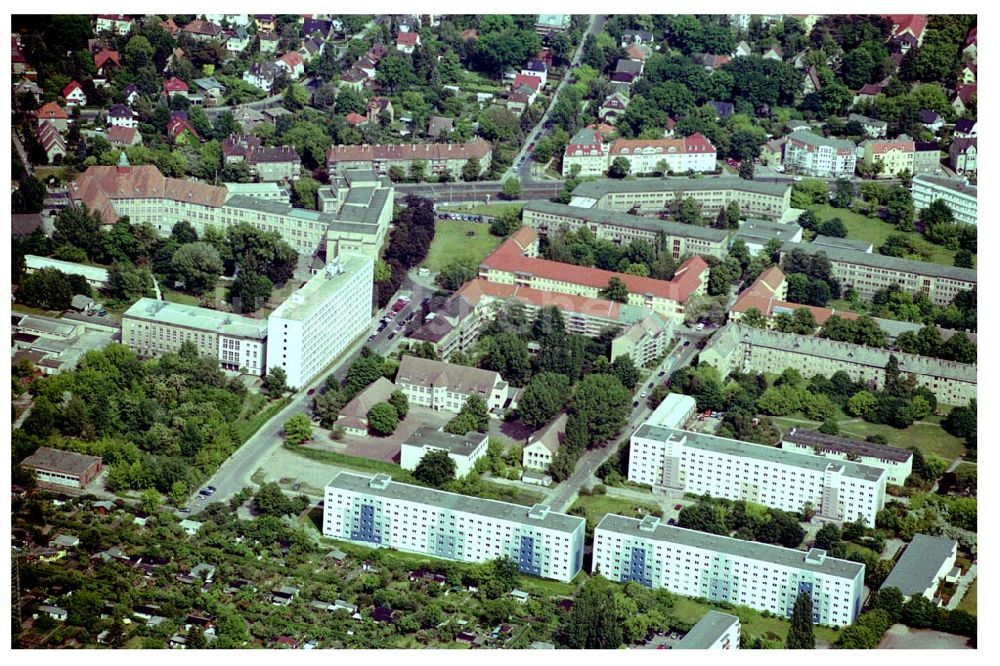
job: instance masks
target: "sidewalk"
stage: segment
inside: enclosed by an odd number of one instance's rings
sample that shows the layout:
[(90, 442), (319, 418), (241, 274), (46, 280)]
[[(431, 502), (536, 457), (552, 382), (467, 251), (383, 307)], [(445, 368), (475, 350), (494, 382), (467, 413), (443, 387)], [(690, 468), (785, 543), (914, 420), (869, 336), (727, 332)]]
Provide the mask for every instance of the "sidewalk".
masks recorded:
[(972, 564), (966, 574), (960, 578), (956, 591), (949, 602), (946, 607), (947, 610), (955, 610), (976, 578), (977, 572), (977, 564)]

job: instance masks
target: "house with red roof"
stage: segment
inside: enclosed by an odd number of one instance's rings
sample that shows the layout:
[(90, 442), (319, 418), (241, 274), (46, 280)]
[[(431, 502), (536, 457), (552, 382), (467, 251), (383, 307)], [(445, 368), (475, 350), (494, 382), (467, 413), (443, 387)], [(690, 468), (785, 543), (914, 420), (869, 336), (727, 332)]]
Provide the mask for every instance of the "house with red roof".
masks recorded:
[(68, 113), (55, 102), (49, 102), (36, 111), (37, 124), (40, 125), (48, 123), (53, 125), (62, 132), (68, 130)]
[(20, 39), (19, 35), (12, 35), (11, 38), (11, 69), (13, 77), (25, 76), (23, 77), (33, 78), (38, 74), (27, 60), (22, 51)]
[(174, 95), (180, 95), (188, 99), (189, 86), (184, 81), (175, 76), (163, 82), (163, 93), (168, 99)]
[(293, 81), (299, 79), (304, 73), (304, 58), (297, 52), (293, 51), (289, 51), (275, 60), (275, 65), (285, 70)]
[(142, 144), (142, 137), (136, 127), (116, 126), (113, 125), (108, 128), (107, 135), (109, 143), (113, 146), (124, 148)]
[(412, 32), (399, 32), (396, 41), (396, 48), (397, 50), (407, 54), (412, 54), (417, 46), (421, 44), (419, 34)]
[(48, 163), (51, 164), (55, 162), (57, 157), (64, 157), (67, 151), (65, 141), (59, 131), (54, 125), (47, 123), (42, 123), (36, 127), (36, 138), (47, 158)]
[(668, 281), (574, 265), (538, 258), (538, 231), (530, 227), (522, 227), (483, 260), (479, 267), (478, 277), (483, 280), (590, 298), (599, 298), (613, 279), (620, 281), (628, 291), (627, 304), (647, 308), (676, 323), (684, 318), (684, 305), (691, 297), (704, 294), (710, 268), (700, 256), (691, 257), (679, 267), (673, 279)]
[(650, 140), (642, 139), (619, 139), (612, 143), (608, 158), (609, 164), (619, 156), (629, 162), (631, 174), (666, 172), (680, 173), (695, 172), (711, 172), (716, 170), (716, 149), (708, 139), (700, 133), (696, 132), (688, 137)]
[(977, 94), (977, 84), (975, 83), (957, 85), (955, 97), (952, 102), (952, 106), (956, 113), (961, 115), (970, 109), (970, 106)]
[(927, 15), (912, 15), (899, 14), (895, 15), (884, 15), (892, 24), (891, 40), (895, 49), (904, 54), (914, 47), (922, 44), (927, 21)]
[(75, 81), (72, 81), (66, 85), (62, 91), (62, 96), (66, 101), (66, 106), (85, 106), (87, 103), (87, 97), (81, 85)]
[(166, 20), (161, 22), (161, 27), (169, 34), (175, 38), (180, 29), (173, 19), (168, 17)]
[(792, 314), (797, 309), (806, 309), (812, 313), (818, 326), (822, 326), (830, 317), (836, 315), (843, 319), (856, 320), (859, 316), (851, 311), (805, 305), (786, 301), (788, 287), (784, 272), (777, 266), (772, 266), (764, 271), (748, 288), (741, 292), (729, 310), (730, 321), (738, 321), (749, 311), (754, 309), (764, 316), (770, 326), (775, 315), (783, 313)]
[(578, 176), (582, 177), (591, 176), (601, 176), (608, 167), (608, 150), (601, 133), (595, 129), (586, 128), (577, 131), (571, 139), (564, 152), (562, 173), (565, 178), (571, 176), (575, 165), (579, 167)]
[(977, 27), (974, 27), (970, 32), (968, 36), (962, 53), (963, 55), (963, 60), (968, 62), (977, 63)]
[(94, 54), (94, 60), (97, 76), (93, 80), (96, 85), (107, 86), (107, 80), (110, 76), (112, 72), (120, 68), (121, 64), (118, 52), (103, 47), (100, 51)]
[(348, 124), (352, 126), (357, 127), (363, 124), (368, 122), (368, 118), (362, 115), (355, 112), (350, 112), (345, 118)]
[(200, 138), (196, 131), (187, 119), (186, 113), (175, 113), (166, 128), (166, 134), (169, 140), (176, 145), (190, 145), (200, 143)]

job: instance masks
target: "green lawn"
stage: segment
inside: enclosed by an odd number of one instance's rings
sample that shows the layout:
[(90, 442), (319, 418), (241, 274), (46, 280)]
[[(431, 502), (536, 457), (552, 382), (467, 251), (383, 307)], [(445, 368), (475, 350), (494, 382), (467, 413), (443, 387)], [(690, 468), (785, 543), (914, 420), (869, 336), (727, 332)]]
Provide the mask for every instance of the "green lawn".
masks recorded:
[(489, 216), (496, 217), (507, 211), (512, 209), (520, 213), (524, 205), (524, 202), (512, 203), (498, 202), (487, 204), (450, 204), (437, 206), (435, 210), (460, 212), (464, 214)]
[(582, 507), (586, 514), (586, 518), (589, 526), (594, 526), (607, 514), (615, 514), (630, 517), (640, 517), (653, 513), (662, 513), (662, 511), (655, 503), (638, 501), (624, 498), (612, 497), (605, 495), (591, 495), (587, 496), (579, 496), (570, 509)]
[[(963, 441), (947, 433), (940, 425), (940, 417), (931, 416), (904, 429), (898, 429), (888, 425), (868, 423), (860, 419), (850, 418), (838, 412), (837, 417), (841, 435), (863, 439), (870, 434), (881, 434), (885, 436), (889, 445), (904, 448), (915, 446), (924, 453), (935, 453), (950, 462), (965, 452)], [(810, 429), (818, 428), (821, 423), (797, 417), (773, 417), (772, 419), (780, 428), (803, 427)]]
[(199, 297), (189, 294), (168, 289), (161, 286), (161, 290), (164, 301), (188, 305), (196, 307), (200, 305), (200, 301)]
[(435, 225), (435, 236), (426, 258), (422, 265), (437, 273), (446, 265), (457, 260), (470, 262), (477, 265), (499, 245), (502, 239), (489, 233), (489, 224), (447, 220), (438, 220)]
[(975, 580), (966, 592), (965, 596), (961, 600), (958, 605), (958, 609), (966, 612), (974, 616), (977, 615), (977, 588), (978, 580)]
[(812, 206), (811, 208), (822, 222), (837, 217), (841, 218), (847, 229), (847, 238), (857, 240), (864, 240), (873, 243), (873, 252), (877, 252), (878, 248), (890, 234), (901, 233), (905, 236), (918, 248), (926, 249), (929, 253), (929, 261), (953, 267), (955, 251), (927, 242), (918, 232), (898, 232), (895, 227), (880, 219), (867, 217), (848, 209), (836, 208), (829, 205)]
[[(743, 629), (747, 634), (764, 638), (784, 644), (790, 625), (789, 621), (778, 617), (765, 617), (759, 612), (746, 607), (725, 607), (684, 597), (678, 597), (672, 613), (674, 618), (683, 623), (692, 625), (702, 618), (707, 611), (714, 610), (738, 616)], [(839, 633), (828, 627), (816, 625), (814, 630), (817, 640), (833, 643)]]

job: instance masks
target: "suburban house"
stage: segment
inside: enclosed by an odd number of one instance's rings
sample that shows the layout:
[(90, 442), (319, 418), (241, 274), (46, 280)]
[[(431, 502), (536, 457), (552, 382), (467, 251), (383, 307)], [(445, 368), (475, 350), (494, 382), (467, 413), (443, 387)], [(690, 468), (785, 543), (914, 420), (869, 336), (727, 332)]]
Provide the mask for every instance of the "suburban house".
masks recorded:
[(885, 138), (888, 126), (886, 122), (855, 113), (851, 113), (848, 117), (848, 123), (852, 122), (856, 122), (860, 124), (863, 130), (868, 137), (874, 139)]
[(956, 113), (960, 115), (966, 113), (970, 108), (977, 95), (977, 85), (975, 82), (957, 85), (955, 97), (952, 102), (952, 106)]
[(200, 143), (201, 139), (194, 128), (187, 119), (186, 113), (176, 111), (166, 127), (166, 134), (172, 143), (179, 145), (191, 145)]
[(220, 102), (226, 90), (222, 84), (213, 77), (205, 77), (203, 78), (195, 79), (194, 83), (199, 93), (205, 101), (208, 106), (215, 106)]
[(394, 109), (392, 103), (387, 97), (373, 96), (369, 101), (366, 110), (367, 120), (371, 122), (379, 122), (383, 115), (388, 118), (388, 123), (392, 123), (395, 118)]
[(136, 127), (109, 126), (107, 133), (107, 139), (112, 146), (121, 148), (125, 148), (142, 144), (142, 136)]
[(977, 170), (977, 138), (957, 138), (953, 142), (949, 149), (949, 164), (954, 171), (959, 174), (975, 173)]
[(880, 589), (897, 588), (905, 599), (921, 596), (934, 602), (939, 585), (948, 577), (952, 576), (957, 557), (957, 542), (946, 538), (929, 536), (924, 534), (916, 534), (908, 545), (883, 583)]
[(554, 457), (559, 451), (565, 431), (566, 422), (568, 418), (568, 414), (562, 413), (531, 435), (523, 448), (522, 465), (525, 469), (547, 470)]
[(37, 110), (36, 114), (38, 125), (51, 124), (61, 131), (66, 131), (68, 128), (68, 113), (55, 102), (49, 102)]
[(248, 83), (269, 93), (275, 80), (282, 69), (273, 62), (258, 62), (251, 65), (249, 69), (243, 74), (243, 80)]
[(535, 58), (528, 61), (520, 70), (520, 74), (540, 78), (543, 87), (547, 81), (548, 66), (544, 61), (536, 58)]
[(85, 106), (87, 103), (87, 97), (81, 85), (75, 81), (72, 81), (64, 87), (62, 91), (62, 96), (65, 100), (67, 106)]
[(438, 116), (431, 116), (428, 120), (428, 126), (426, 134), (430, 138), (437, 139), (447, 137), (454, 128), (454, 119)]
[(278, 58), (273, 62), (276, 66), (285, 70), (293, 81), (299, 79), (304, 73), (304, 61), (301, 55), (293, 51), (289, 51)]
[(128, 128), (134, 128), (138, 127), (138, 116), (126, 104), (115, 104), (108, 110), (107, 117), (107, 121), (109, 126)]
[(258, 34), (259, 42), (259, 50), (262, 55), (272, 53), (276, 53), (280, 39), (276, 33), (269, 31)]
[(103, 47), (100, 51), (94, 54), (94, 61), (97, 77), (94, 79), (95, 85), (106, 85), (108, 78), (113, 71), (121, 67), (118, 51), (112, 51)]
[(238, 26), (234, 29), (230, 29), (226, 31), (224, 36), (226, 49), (229, 53), (236, 54), (240, 53), (248, 47), (251, 41), (250, 36), (245, 26)]
[(903, 172), (914, 173), (915, 146), (913, 140), (898, 138), (893, 140), (870, 140), (862, 143), (863, 154), (862, 163), (867, 166), (877, 168), (876, 177), (885, 178), (894, 178)]
[(628, 48), (629, 45), (634, 44), (643, 44), (648, 45), (652, 43), (654, 38), (652, 32), (641, 30), (635, 30), (629, 29), (623, 31), (620, 46), (622, 48)]
[(168, 99), (175, 95), (180, 95), (186, 98), (189, 98), (189, 86), (183, 81), (175, 76), (163, 82), (163, 93)]
[(414, 32), (399, 32), (396, 41), (396, 49), (406, 54), (412, 54), (416, 47), (420, 45), (420, 37), (418, 33)]
[(197, 19), (182, 27), (181, 32), (188, 34), (197, 41), (220, 40), (223, 36), (223, 29), (218, 25), (209, 21)]
[(620, 92), (614, 92), (605, 99), (598, 110), (598, 119), (602, 122), (606, 122), (613, 125), (618, 118), (624, 114), (629, 102), (629, 98), (624, 94)]
[(130, 16), (119, 14), (104, 14), (96, 16), (95, 27), (96, 32), (113, 32), (121, 36), (128, 35), (136, 23)]
[(405, 355), (401, 359), (395, 385), (406, 393), (411, 405), (427, 407), (439, 411), (459, 412), (469, 397), (475, 394), (483, 399), (491, 412), (504, 408), (512, 388), (496, 372)]
[(975, 138), (978, 136), (977, 121), (975, 120), (964, 118), (956, 120), (954, 131), (954, 138)]

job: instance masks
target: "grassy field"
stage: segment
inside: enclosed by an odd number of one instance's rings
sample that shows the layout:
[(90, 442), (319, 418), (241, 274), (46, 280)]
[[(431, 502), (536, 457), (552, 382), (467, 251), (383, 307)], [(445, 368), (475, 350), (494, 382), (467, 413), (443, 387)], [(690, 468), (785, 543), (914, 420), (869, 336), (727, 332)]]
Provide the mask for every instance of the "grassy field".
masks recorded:
[(200, 301), (199, 297), (161, 287), (161, 291), (163, 296), (163, 300), (169, 302), (188, 305), (196, 307), (200, 305)]
[[(728, 608), (683, 597), (678, 597), (672, 614), (678, 621), (692, 625), (702, 618), (707, 611), (716, 610), (738, 616), (744, 631), (749, 634), (784, 643), (790, 626), (787, 620), (776, 617), (765, 617), (757, 611), (744, 607)], [(836, 638), (838, 633), (830, 627), (816, 625), (814, 629), (817, 640), (832, 643)]]
[(245, 442), (267, 422), (291, 401), (291, 397), (285, 397), (262, 410), (267, 401), (265, 397), (259, 394), (251, 394), (243, 413), (237, 421), (235, 425), (237, 433), (241, 442)]
[(446, 265), (454, 261), (468, 261), (478, 265), (503, 239), (489, 234), (489, 225), (481, 223), (446, 220), (437, 220), (435, 227), (435, 238), (422, 265), (437, 273)]
[(976, 580), (971, 585), (958, 605), (958, 609), (966, 612), (972, 615), (977, 615), (977, 588), (978, 580)]
[(524, 205), (524, 202), (512, 203), (501, 203), (495, 202), (488, 204), (449, 204), (437, 206), (435, 210), (460, 212), (465, 214), (491, 216), (496, 217), (507, 211), (512, 209), (520, 213)]
[(586, 513), (586, 519), (589, 527), (595, 526), (605, 515), (610, 513), (630, 517), (640, 517), (655, 512), (660, 514), (661, 510), (656, 504), (649, 502), (644, 502), (604, 495), (591, 495), (587, 496), (580, 496), (574, 503), (570, 509), (581, 507)]
[[(888, 425), (868, 423), (860, 419), (850, 418), (838, 413), (837, 417), (842, 435), (861, 439), (871, 434), (881, 434), (885, 436), (889, 445), (904, 448), (915, 446), (924, 453), (934, 453), (949, 461), (953, 460), (965, 452), (963, 441), (944, 431), (940, 424), (940, 417), (929, 417), (904, 429), (898, 429)], [(821, 423), (798, 417), (773, 417), (773, 421), (783, 429), (794, 427), (818, 428)]]
[(829, 205), (812, 206), (812, 209), (822, 222), (837, 217), (841, 218), (847, 229), (847, 238), (857, 240), (864, 240), (873, 243), (873, 252), (877, 252), (878, 247), (883, 244), (887, 237), (892, 234), (901, 233), (917, 247), (928, 250), (930, 261), (944, 265), (953, 266), (955, 251), (927, 242), (918, 232), (898, 232), (895, 227), (877, 218), (870, 218), (847, 209), (835, 208)]

